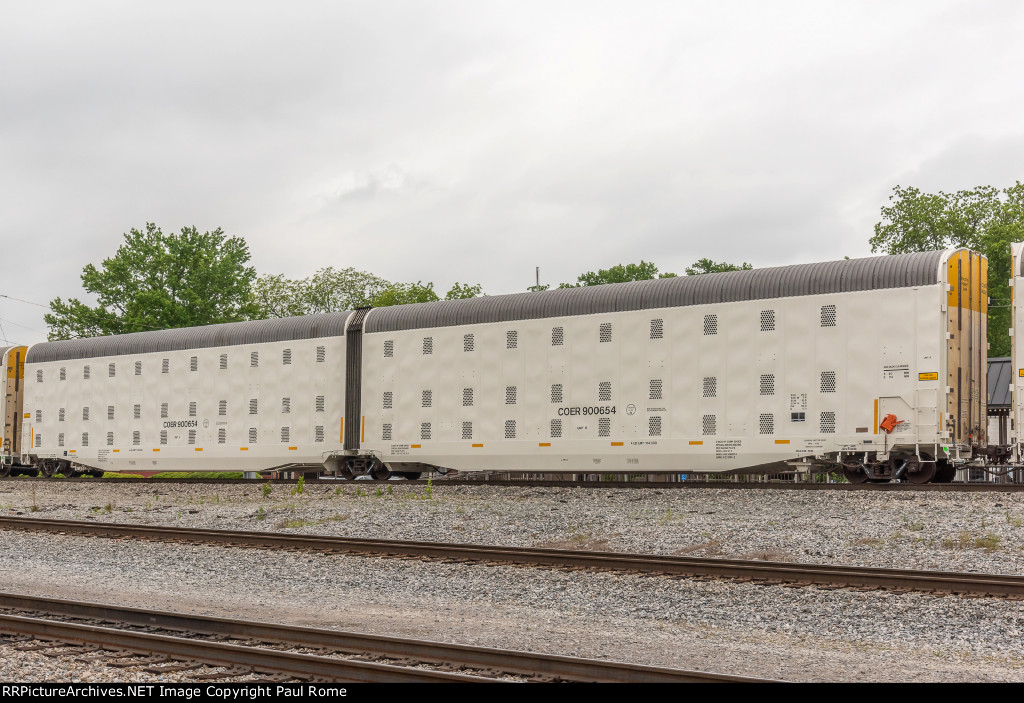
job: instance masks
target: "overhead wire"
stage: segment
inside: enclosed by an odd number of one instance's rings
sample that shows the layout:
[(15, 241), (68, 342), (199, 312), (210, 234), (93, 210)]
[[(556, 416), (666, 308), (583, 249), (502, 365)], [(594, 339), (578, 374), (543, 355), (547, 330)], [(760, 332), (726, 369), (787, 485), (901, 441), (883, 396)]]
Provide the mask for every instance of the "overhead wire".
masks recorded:
[(0, 294), (0, 298), (5, 298), (16, 301), (40, 307), (49, 308), (50, 306), (46, 304), (42, 304), (31, 301), (26, 300), (4, 294)]

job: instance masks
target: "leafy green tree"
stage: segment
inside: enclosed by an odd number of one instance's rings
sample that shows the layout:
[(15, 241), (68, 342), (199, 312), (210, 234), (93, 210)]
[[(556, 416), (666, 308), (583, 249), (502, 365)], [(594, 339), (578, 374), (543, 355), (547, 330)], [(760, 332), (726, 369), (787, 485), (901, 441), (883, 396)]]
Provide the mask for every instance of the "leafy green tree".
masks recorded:
[(873, 252), (880, 251), (891, 254), (938, 250), (954, 247), (975, 247), (988, 222), (1000, 207), (1000, 190), (990, 186), (982, 186), (949, 194), (941, 191), (936, 194), (924, 193), (914, 187), (903, 188), (897, 185), (889, 199), (892, 204), (881, 208), (882, 220), (874, 226), (875, 235), (869, 240)]
[(307, 314), (308, 310), (306, 302), (305, 280), (295, 280), (286, 278), (282, 274), (272, 275), (266, 274), (258, 277), (254, 282), (252, 288), (252, 295), (258, 310), (256, 317), (264, 319), (289, 317)]
[(475, 285), (463, 284), (456, 282), (453, 286), (447, 293), (445, 298), (446, 300), (463, 299), (478, 297), (482, 296), (482, 287), (479, 283)]
[(253, 284), (253, 296), (259, 308), (259, 316), (263, 318), (283, 317), (349, 310), (369, 305), (373, 299), (393, 284), (372, 274), (351, 268), (339, 269), (327, 266), (306, 279), (288, 279), (281, 275), (262, 275)]
[(744, 262), (739, 266), (725, 262), (715, 262), (707, 258), (702, 258), (697, 261), (691, 266), (686, 268), (685, 272), (687, 276), (698, 275), (708, 273), (715, 273), (733, 271), (750, 270), (754, 268), (751, 264)]
[(338, 269), (327, 267), (316, 272), (309, 280), (307, 290), (307, 299), (310, 313), (342, 311), (348, 309), (353, 309), (369, 305), (371, 300), (389, 285), (388, 281), (371, 274), (350, 268)]
[(400, 283), (391, 284), (374, 297), (370, 304), (374, 307), (379, 307), (436, 301), (441, 300), (434, 290), (432, 281), (427, 283), (418, 282), (406, 284)]
[[(371, 301), (372, 306), (376, 307), (438, 301), (440, 298), (434, 289), (432, 281), (427, 283), (417, 282), (408, 284), (392, 284), (386, 288)], [(480, 284), (472, 285), (456, 283), (446, 294), (445, 299), (448, 300), (472, 298), (481, 295), (482, 288)]]
[(50, 302), (51, 312), (43, 316), (49, 328), (49, 339), (54, 340), (221, 323), (251, 319), (258, 310), (251, 297), (251, 287), (256, 276), (254, 268), (245, 265), (251, 257), (245, 239), (226, 236), (220, 228), (200, 234), (195, 227), (184, 227), (179, 234), (164, 234), (154, 223), (147, 223), (144, 230), (131, 229), (114, 256), (104, 260), (99, 268), (86, 264), (81, 277), (85, 290), (96, 297), (98, 305), (92, 308), (74, 297), (67, 301), (57, 298)]
[(559, 288), (568, 288), (589, 286), (645, 280), (673, 277), (677, 274), (669, 273), (658, 274), (658, 267), (652, 263), (641, 260), (639, 264), (614, 265), (608, 269), (601, 269), (596, 272), (587, 272), (580, 275), (575, 283), (560, 283)]
[(1008, 329), (1010, 325), (1009, 295), (1010, 262), (1009, 243), (1024, 240), (1024, 184), (1018, 181), (1014, 186), (1000, 190), (991, 186), (982, 186), (953, 193), (925, 193), (916, 188), (896, 186), (889, 199), (891, 204), (881, 208), (882, 221), (875, 225), (874, 234), (869, 241), (873, 251), (892, 254), (962, 247), (971, 248), (985, 255), (989, 262), (988, 279), (990, 304), (988, 321), (990, 356), (1007, 356), (1010, 348)]

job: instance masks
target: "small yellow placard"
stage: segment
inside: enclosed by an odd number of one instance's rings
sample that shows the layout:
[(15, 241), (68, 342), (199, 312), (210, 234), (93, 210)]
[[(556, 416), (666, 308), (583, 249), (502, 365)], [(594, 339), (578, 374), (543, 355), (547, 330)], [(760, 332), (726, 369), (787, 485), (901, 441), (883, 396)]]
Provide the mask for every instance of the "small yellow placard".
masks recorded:
[(1024, 369), (1020, 369), (1019, 371), (1019, 375), (1020, 377), (1024, 377)]
[(919, 373), (919, 381), (933, 381), (938, 380), (938, 372), (933, 372), (931, 373)]

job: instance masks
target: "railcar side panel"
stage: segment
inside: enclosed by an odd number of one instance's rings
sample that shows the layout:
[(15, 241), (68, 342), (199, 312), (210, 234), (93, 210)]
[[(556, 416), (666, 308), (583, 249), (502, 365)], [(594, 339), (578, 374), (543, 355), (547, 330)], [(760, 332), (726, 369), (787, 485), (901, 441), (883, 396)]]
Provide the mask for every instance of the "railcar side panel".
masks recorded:
[(65, 459), (86, 467), (114, 471), (146, 470), (151, 471), (255, 471), (290, 465), (320, 465), (328, 454), (341, 451), (341, 420), (344, 409), (344, 337), (326, 337), (32, 363), (28, 364), (25, 429), (36, 442), (26, 453), (38, 459)]
[(1011, 248), (1011, 277), (1010, 281), (1011, 307), (1010, 333), (1011, 337), (1011, 422), (1009, 442), (1015, 447), (1015, 460), (1019, 462), (1024, 461), (1024, 435), (1021, 431), (1024, 421), (1024, 346), (1019, 341), (1020, 334), (1024, 333), (1024, 305), (1016, 292), (1024, 285), (1024, 243), (1012, 243)]
[[(370, 333), (364, 335), (364, 406), (367, 449), (389, 463), (418, 462), (459, 469), (512, 469), (538, 471), (731, 471), (805, 457), (850, 452), (885, 452), (897, 447), (949, 444), (940, 429), (939, 414), (947, 395), (938, 370), (945, 368), (945, 283), (933, 285), (589, 315)], [(879, 431), (879, 423), (890, 413), (899, 420), (891, 434)]]
[(23, 404), (22, 390), (24, 382), (24, 363), (27, 346), (15, 346), (4, 349), (0, 358), (0, 375), (4, 383), (4, 393), (0, 401), (0, 414), (4, 419), (3, 431), (0, 437), (0, 447), (2, 447), (2, 454), (10, 459), (19, 454), (21, 446), (19, 430), (22, 424)]

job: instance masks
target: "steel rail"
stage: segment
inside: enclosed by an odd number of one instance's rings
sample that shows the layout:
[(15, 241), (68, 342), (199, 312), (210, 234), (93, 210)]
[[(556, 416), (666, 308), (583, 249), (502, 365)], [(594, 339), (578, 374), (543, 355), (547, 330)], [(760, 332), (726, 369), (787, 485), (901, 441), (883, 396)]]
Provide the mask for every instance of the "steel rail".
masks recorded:
[(387, 682), (391, 683), (428, 682), (487, 682), (493, 679), (448, 672), (410, 668), (385, 664), (356, 661), (252, 647), (89, 625), (68, 623), (45, 619), (0, 614), (0, 631), (41, 639), (94, 645), (106, 649), (153, 653), (185, 660), (198, 660), (213, 666), (246, 667), (266, 673), (274, 673), (298, 677), (313, 677), (342, 682)]
[(973, 595), (1024, 598), (1024, 576), (1016, 575), (913, 570), (824, 564), (657, 555), (450, 543), (367, 539), (301, 534), (217, 530), (147, 525), (6, 517), (0, 517), (0, 528), (119, 538), (134, 538), (270, 548), (281, 548), (375, 556), (393, 556), (564, 568), (586, 568), (670, 575), (703, 576), (755, 581), (878, 588)]
[[(885, 482), (857, 484), (796, 483), (780, 481), (765, 482), (697, 481), (666, 482), (626, 481), (577, 481), (546, 479), (501, 479), (433, 478), (433, 488), (448, 486), (485, 486), (535, 488), (636, 489), (681, 490), (706, 488), (732, 490), (754, 489), (775, 490), (910, 492), (1004, 492), (1009, 493), (1024, 492), (1024, 484), (970, 483), (930, 484), (892, 483)], [(295, 485), (298, 479), (139, 478), (83, 478), (59, 479), (36, 477), (22, 477), (15, 479), (0, 479), (23, 482), (46, 483), (58, 482), (131, 484), (232, 485), (256, 485), (265, 483)], [(305, 486), (361, 486), (364, 482), (357, 483), (331, 478), (305, 479)], [(410, 481), (403, 480), (392, 485), (422, 486), (427, 484), (427, 478)], [(388, 482), (374, 482), (370, 485), (382, 485)]]
[(358, 633), (157, 611), (12, 594), (0, 594), (0, 607), (45, 613), (54, 616), (93, 619), (146, 627), (289, 644), (295, 646), (378, 656), (391, 659), (413, 660), (528, 676), (543, 676), (550, 679), (595, 682), (648, 683), (713, 682), (751, 682), (765, 680), (744, 677), (609, 661), (462, 645)]

